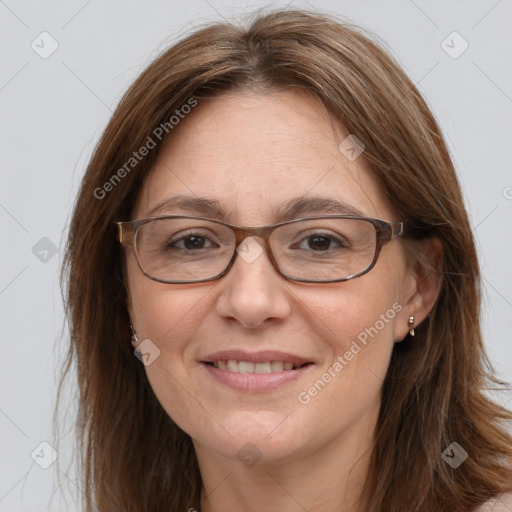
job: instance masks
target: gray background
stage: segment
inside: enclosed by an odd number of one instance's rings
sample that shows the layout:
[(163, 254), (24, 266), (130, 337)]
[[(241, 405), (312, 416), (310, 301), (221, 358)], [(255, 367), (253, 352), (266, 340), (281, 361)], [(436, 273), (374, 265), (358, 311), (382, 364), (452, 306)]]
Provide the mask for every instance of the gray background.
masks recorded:
[[(56, 383), (66, 341), (59, 341), (63, 324), (63, 310), (58, 281), (64, 235), (77, 189), (91, 151), (122, 93), (157, 53), (200, 22), (235, 17), (256, 7), (287, 5), (215, 0), (189, 0), (183, 4), (160, 1), (122, 1), (76, 0), (64, 2), (0, 0), (0, 53), (1, 162), (0, 213), (1, 233), (0, 296), (2, 355), (0, 362), (0, 511), (79, 510), (72, 497), (80, 492), (72, 463), (72, 407), (67, 421), (61, 422), (63, 441), (56, 447), (51, 425)], [(312, 7), (344, 15), (346, 19), (374, 32), (415, 81), (439, 121), (448, 142), (462, 184), (479, 250), (484, 280), (483, 326), (488, 353), (500, 377), (512, 381), (512, 347), (510, 340), (512, 305), (512, 152), (512, 0), (446, 1), (407, 0), (385, 1), (318, 1), (307, 4), (298, 0), (290, 3), (297, 7)], [(44, 470), (40, 464), (50, 463), (52, 453), (45, 440), (56, 448), (59, 462)], [(500, 403), (512, 406), (511, 392), (496, 397)], [(48, 58), (42, 58), (52, 44), (59, 46)], [(69, 398), (75, 391), (67, 387)]]

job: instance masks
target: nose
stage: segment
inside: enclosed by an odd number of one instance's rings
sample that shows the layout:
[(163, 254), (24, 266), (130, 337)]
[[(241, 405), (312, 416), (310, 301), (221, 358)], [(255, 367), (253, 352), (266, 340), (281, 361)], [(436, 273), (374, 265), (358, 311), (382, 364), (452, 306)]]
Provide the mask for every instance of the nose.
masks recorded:
[(257, 240), (256, 237), (248, 237), (237, 247), (237, 255), (234, 263), (230, 270), (222, 279), (222, 291), (217, 302), (217, 310), (219, 315), (225, 319), (233, 322), (237, 322), (244, 327), (253, 329), (271, 321), (283, 320), (290, 314), (291, 308), (287, 286), (284, 279), (273, 266), (268, 256), (266, 247), (262, 239)]

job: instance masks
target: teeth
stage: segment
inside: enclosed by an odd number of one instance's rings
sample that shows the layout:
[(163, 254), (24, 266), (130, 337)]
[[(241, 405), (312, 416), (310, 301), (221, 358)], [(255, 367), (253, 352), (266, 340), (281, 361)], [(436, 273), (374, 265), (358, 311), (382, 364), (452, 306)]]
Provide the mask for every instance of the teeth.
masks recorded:
[(272, 361), (270, 364), (271, 371), (274, 372), (283, 371), (284, 367), (284, 365), (282, 361)]
[(254, 373), (255, 368), (255, 364), (250, 362), (239, 361), (238, 366), (238, 372), (241, 373)]
[(260, 363), (254, 363), (245, 361), (227, 360), (221, 360), (211, 363), (214, 367), (236, 373), (269, 373), (280, 372), (284, 370), (290, 370), (298, 368), (300, 366), (294, 366), (293, 362), (271, 361)]
[(270, 373), (271, 371), (271, 363), (269, 362), (265, 362), (267, 363), (257, 363), (253, 366), (255, 366), (255, 373)]

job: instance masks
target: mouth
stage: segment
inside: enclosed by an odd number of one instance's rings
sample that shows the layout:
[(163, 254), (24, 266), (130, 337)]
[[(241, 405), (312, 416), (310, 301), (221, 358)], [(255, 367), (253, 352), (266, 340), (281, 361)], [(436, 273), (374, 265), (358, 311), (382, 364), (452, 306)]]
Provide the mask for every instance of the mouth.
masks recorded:
[(288, 361), (274, 360), (262, 362), (257, 362), (229, 359), (221, 359), (214, 361), (201, 361), (207, 365), (222, 370), (233, 373), (250, 374), (262, 374), (275, 373), (291, 371), (295, 371), (299, 369), (313, 364), (312, 362), (296, 363), (292, 361)]
[(261, 393), (273, 391), (282, 386), (291, 385), (295, 381), (303, 377), (315, 363), (297, 355), (272, 350), (253, 353), (237, 350), (230, 350), (213, 353), (199, 360), (213, 381), (224, 387), (228, 387), (239, 392)]

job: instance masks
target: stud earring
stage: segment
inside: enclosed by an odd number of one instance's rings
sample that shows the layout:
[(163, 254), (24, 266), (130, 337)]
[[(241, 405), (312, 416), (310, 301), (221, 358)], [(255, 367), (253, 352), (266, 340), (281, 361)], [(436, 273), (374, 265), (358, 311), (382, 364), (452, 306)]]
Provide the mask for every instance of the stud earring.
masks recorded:
[(133, 326), (130, 323), (131, 332), (132, 330), (131, 342), (133, 345), (137, 344), (139, 340), (137, 335), (134, 330)]
[(413, 336), (415, 335), (415, 331), (413, 326), (414, 322), (414, 316), (410, 316), (408, 321), (408, 325), (410, 328), (409, 333), (412, 337)]

